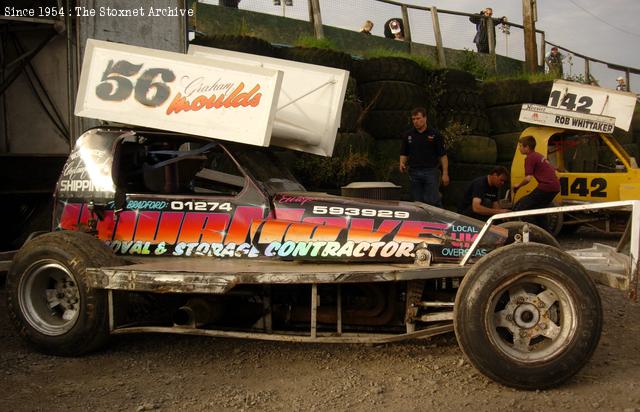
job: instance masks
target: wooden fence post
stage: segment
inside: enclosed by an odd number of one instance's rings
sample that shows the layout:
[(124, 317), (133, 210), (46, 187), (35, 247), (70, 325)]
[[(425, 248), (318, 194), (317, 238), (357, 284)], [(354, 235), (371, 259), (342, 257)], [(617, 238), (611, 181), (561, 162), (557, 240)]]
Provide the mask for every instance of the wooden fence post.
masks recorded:
[(497, 61), (495, 47), (496, 44), (495, 27), (493, 19), (485, 16), (484, 18), (486, 23), (488, 39), (489, 47), (489, 54), (494, 68), (497, 72)]
[(431, 15), (434, 33), (436, 44), (439, 67), (446, 68), (446, 60), (445, 53), (443, 45), (442, 37), (440, 29), (437, 9), (435, 6), (431, 6)]
[(627, 67), (625, 71), (626, 85), (626, 91), (629, 92), (630, 92), (630, 71), (628, 67)]
[(313, 15), (313, 22), (315, 35), (318, 40), (324, 38), (321, 15), (319, 0), (311, 0), (311, 3)]
[(545, 34), (543, 31), (541, 34), (540, 57), (540, 66), (542, 66), (544, 73), (545, 65), (546, 47), (545, 38)]
[(407, 42), (411, 43), (411, 32), (410, 27), (408, 10), (407, 5), (403, 4), (402, 4), (401, 8), (402, 14), (404, 33), (404, 40)]
[(590, 74), (589, 59), (585, 57), (585, 80), (584, 78), (585, 84), (590, 84), (591, 80), (590, 78)]

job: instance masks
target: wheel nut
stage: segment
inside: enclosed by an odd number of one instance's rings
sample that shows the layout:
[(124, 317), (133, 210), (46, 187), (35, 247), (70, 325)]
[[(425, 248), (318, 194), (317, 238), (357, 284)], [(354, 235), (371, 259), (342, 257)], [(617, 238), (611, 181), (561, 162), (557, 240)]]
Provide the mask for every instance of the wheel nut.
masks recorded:
[(527, 336), (527, 332), (525, 331), (521, 331), (520, 333), (520, 337), (522, 338), (526, 338)]
[(543, 301), (539, 301), (538, 303), (538, 307), (540, 308), (544, 308), (546, 306), (544, 302)]
[(521, 297), (521, 296), (517, 298), (517, 303), (521, 304), (525, 302), (525, 301), (524, 297)]
[(506, 320), (508, 321), (512, 321), (513, 319), (512, 315), (511, 314), (507, 314), (506, 316)]

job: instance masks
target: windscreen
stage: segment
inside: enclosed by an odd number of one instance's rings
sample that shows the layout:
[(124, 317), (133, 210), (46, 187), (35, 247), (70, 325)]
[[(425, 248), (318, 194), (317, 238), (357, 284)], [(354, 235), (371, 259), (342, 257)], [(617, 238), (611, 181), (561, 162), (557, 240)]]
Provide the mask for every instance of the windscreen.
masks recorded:
[(247, 169), (255, 178), (263, 184), (270, 194), (274, 194), (279, 192), (302, 191), (307, 191), (296, 179), (285, 165), (272, 153), (263, 149), (245, 146), (240, 150), (234, 150), (234, 153), (241, 165)]

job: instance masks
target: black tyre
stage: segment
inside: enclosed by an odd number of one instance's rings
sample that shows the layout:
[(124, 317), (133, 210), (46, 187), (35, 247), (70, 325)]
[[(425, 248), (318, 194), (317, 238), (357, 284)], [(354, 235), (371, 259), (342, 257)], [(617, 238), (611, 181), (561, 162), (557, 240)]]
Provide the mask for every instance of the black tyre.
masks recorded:
[(560, 249), (561, 247), (558, 241), (548, 232), (539, 226), (529, 223), (518, 221), (510, 221), (498, 225), (498, 226), (508, 230), (508, 239), (506, 243), (509, 244), (514, 243), (517, 235), (523, 236), (522, 235), (525, 224), (529, 226), (529, 241), (554, 247)]
[(531, 83), (530, 85), (532, 96), (531, 103), (534, 103), (543, 105), (547, 105), (550, 93), (553, 85), (553, 81), (546, 81), (542, 82)]
[(284, 59), (306, 63), (336, 68), (350, 71), (352, 67), (352, 60), (350, 55), (345, 53), (333, 50), (310, 47), (288, 47), (279, 50), (279, 57)]
[(360, 117), (362, 113), (362, 108), (359, 102), (355, 101), (345, 101), (342, 108), (340, 125), (339, 130), (341, 132), (354, 132), (358, 129)]
[[(383, 140), (388, 139), (400, 139), (402, 133), (409, 129), (411, 126), (411, 110), (389, 110), (385, 111), (373, 110), (368, 113), (364, 119), (363, 126), (375, 139)], [(431, 117), (429, 117), (429, 121), (431, 124)]]
[(485, 109), (484, 101), (479, 91), (474, 89), (456, 88), (448, 88), (439, 99), (438, 105), (441, 110), (451, 110), (455, 111), (459, 110), (470, 111), (480, 111)]
[(563, 224), (560, 234), (564, 236), (570, 236), (575, 234), (581, 226), (580, 224)]
[(520, 136), (520, 132), (512, 132), (514, 133), (509, 133), (493, 135), (492, 137), (496, 143), (497, 151), (497, 158), (498, 162), (509, 161), (513, 159), (518, 144), (518, 140)]
[(496, 164), (461, 163), (457, 162), (449, 162), (449, 175), (452, 180), (456, 180), (469, 181), (481, 176), (486, 176), (492, 171)]
[(528, 127), (528, 125), (519, 121), (519, 117), (521, 108), (521, 104), (514, 104), (505, 106), (491, 107), (486, 110), (490, 125), (492, 134), (503, 134), (522, 131)]
[(438, 86), (445, 89), (451, 87), (473, 89), (477, 88), (477, 83), (473, 74), (462, 70), (452, 69), (438, 69), (433, 71), (429, 77), (429, 82), (435, 86)]
[(495, 82), (485, 83), (481, 86), (483, 96), (487, 107), (490, 107), (506, 105), (517, 103), (527, 103), (531, 102), (532, 96), (531, 88), (529, 84), (526, 80), (512, 79), (508, 79)]
[(494, 165), (496, 161), (497, 153), (495, 142), (490, 138), (483, 136), (462, 136), (460, 140), (456, 142), (454, 146), (447, 151), (452, 160), (463, 163), (488, 164)]
[(363, 83), (392, 80), (397, 81), (404, 81), (424, 85), (426, 78), (426, 72), (419, 64), (412, 60), (399, 57), (382, 57), (368, 59), (361, 62), (356, 65), (355, 75), (359, 82)]
[(196, 37), (192, 42), (193, 44), (247, 53), (272, 57), (275, 56), (275, 50), (269, 42), (259, 38), (249, 36), (227, 35), (216, 35), (212, 36)]
[(109, 334), (106, 290), (92, 289), (87, 284), (86, 269), (92, 267), (112, 266), (124, 264), (122, 260), (117, 258), (106, 245), (91, 235), (77, 232), (54, 232), (37, 237), (26, 244), (16, 255), (7, 277), (8, 312), (11, 320), (21, 336), (37, 350), (45, 353), (64, 356), (77, 356), (98, 349), (106, 343)]
[(419, 106), (425, 106), (428, 100), (426, 91), (424, 87), (413, 83), (401, 81), (379, 81), (359, 85), (361, 94), (365, 107), (371, 106), (372, 110), (410, 110)]
[(496, 250), (481, 258), (466, 274), (457, 293), (454, 309), (454, 327), (459, 345), (470, 363), (489, 378), (504, 385), (524, 389), (542, 389), (556, 386), (566, 381), (583, 367), (596, 349), (602, 331), (602, 311), (600, 298), (595, 285), (581, 265), (568, 254), (549, 246), (537, 244), (514, 244)]
[[(548, 231), (554, 238), (558, 236), (562, 231), (564, 224), (564, 213), (555, 213), (553, 214), (547, 214), (547, 223)], [(562, 203), (558, 201), (554, 201), (550, 207), (557, 207), (562, 206)]]
[(443, 119), (443, 123), (446, 127), (454, 123), (466, 126), (469, 130), (469, 134), (472, 134), (486, 136), (490, 129), (489, 120), (484, 110), (453, 110), (443, 111), (445, 110), (439, 112)]
[(375, 140), (370, 135), (363, 131), (350, 133), (338, 133), (334, 147), (333, 156), (344, 157), (350, 154), (356, 154), (371, 155), (375, 149)]

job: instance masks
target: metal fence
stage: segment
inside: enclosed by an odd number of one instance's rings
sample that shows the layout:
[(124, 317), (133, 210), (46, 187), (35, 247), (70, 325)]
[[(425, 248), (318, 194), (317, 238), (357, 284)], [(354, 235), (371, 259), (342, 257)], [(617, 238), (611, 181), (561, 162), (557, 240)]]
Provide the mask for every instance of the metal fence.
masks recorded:
[[(215, 4), (232, 3), (241, 9), (312, 22), (314, 5), (318, 3), (322, 24), (349, 30), (359, 31), (366, 20), (371, 20), (374, 24), (372, 35), (384, 36), (384, 23), (392, 18), (403, 18), (406, 34), (410, 34), (410, 41), (443, 48), (476, 50), (473, 41), (476, 26), (468, 20), (475, 13), (438, 9), (432, 6), (420, 6), (389, 0), (242, 0), (238, 3), (234, 0), (199, 0), (206, 3)], [(565, 77), (588, 80), (596, 79), (605, 87), (613, 87), (617, 76), (625, 76), (627, 86), (630, 90), (631, 84), (640, 85), (640, 70), (608, 62), (573, 51), (546, 38), (544, 31), (536, 30), (536, 43), (538, 47), (538, 63), (544, 67), (544, 57), (552, 46), (557, 46), (565, 57), (563, 63)], [(523, 26), (511, 22), (496, 25), (495, 54), (521, 60), (525, 59)]]

